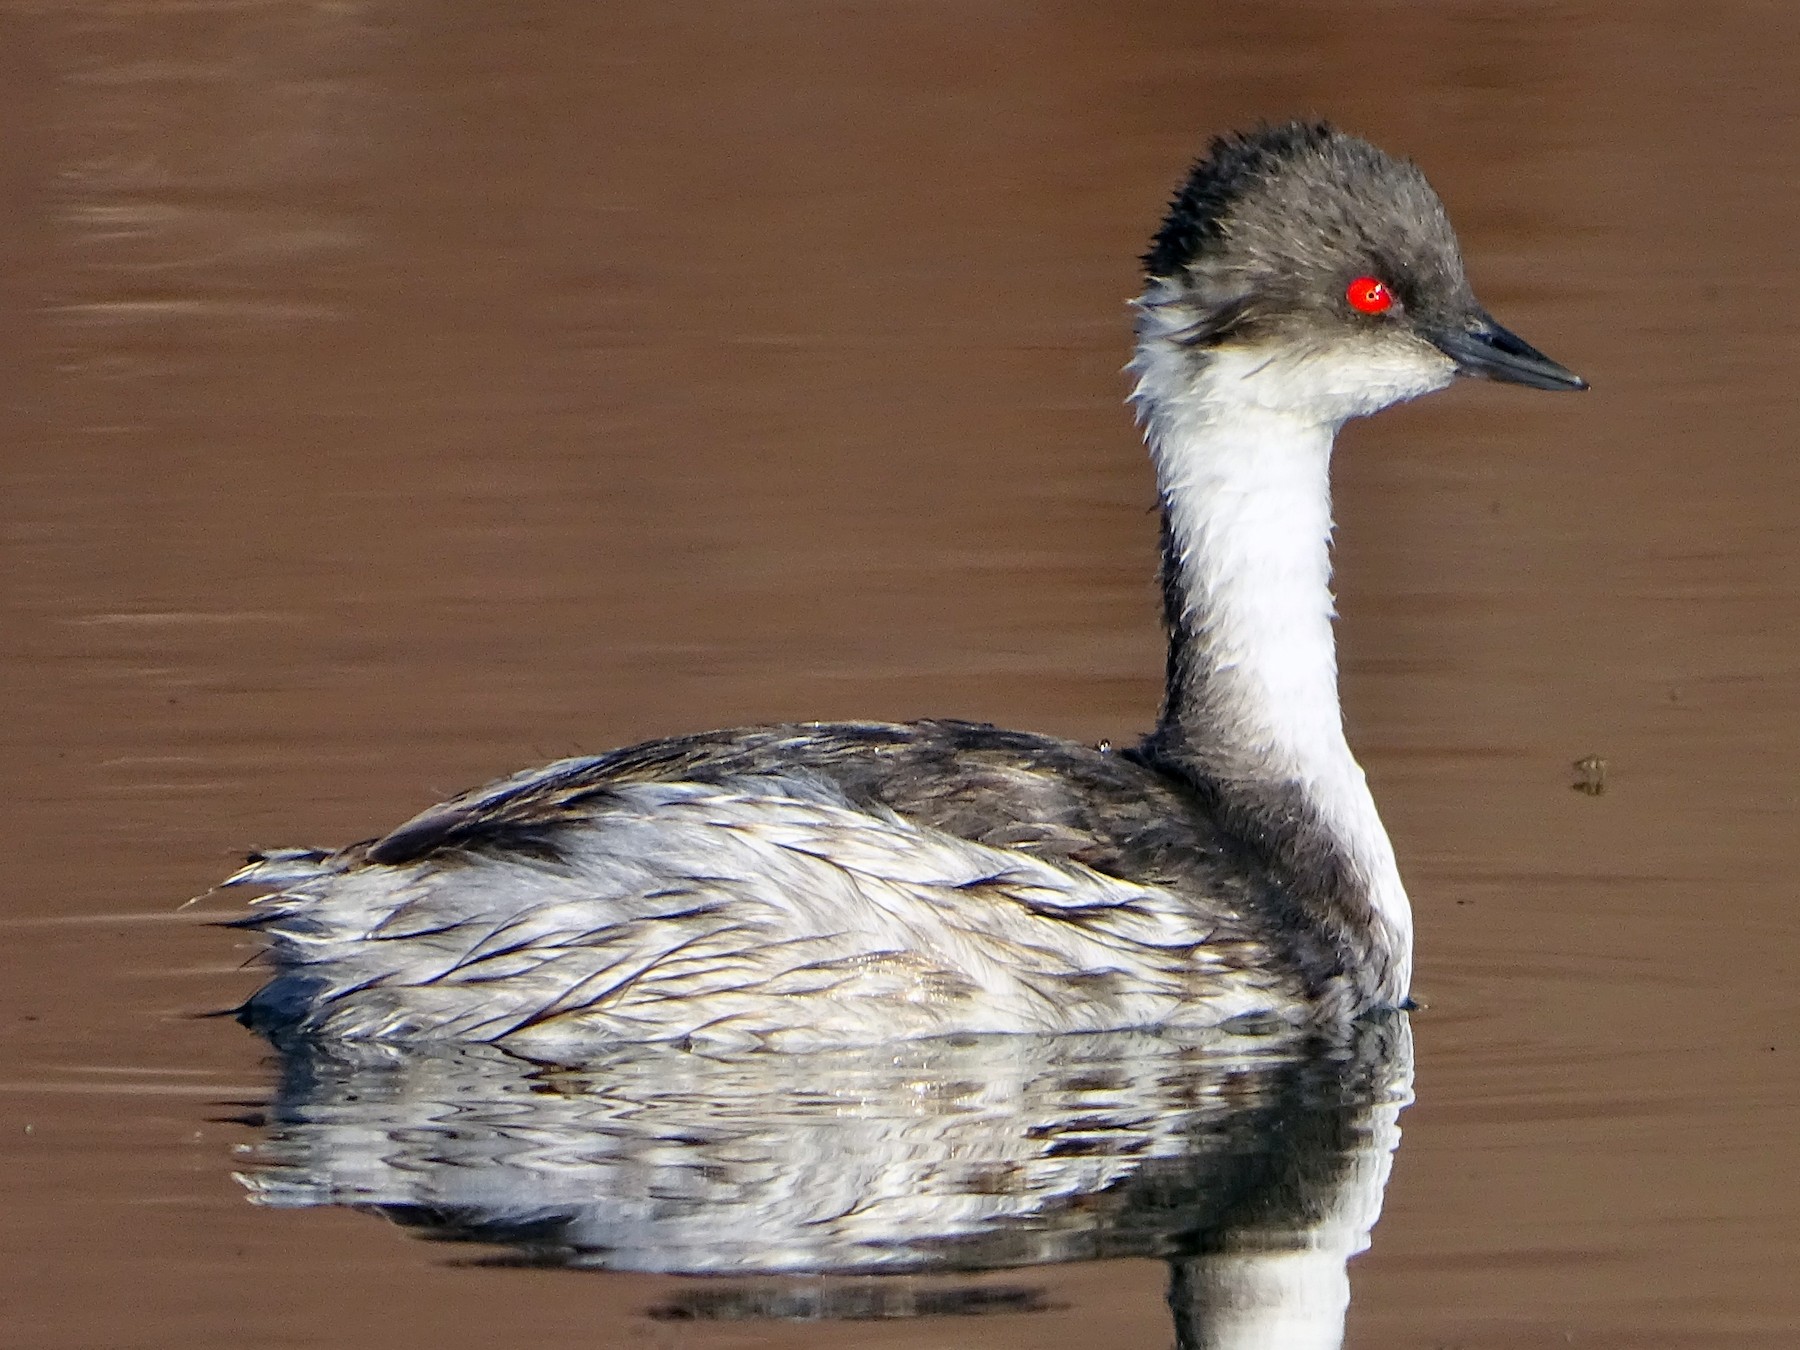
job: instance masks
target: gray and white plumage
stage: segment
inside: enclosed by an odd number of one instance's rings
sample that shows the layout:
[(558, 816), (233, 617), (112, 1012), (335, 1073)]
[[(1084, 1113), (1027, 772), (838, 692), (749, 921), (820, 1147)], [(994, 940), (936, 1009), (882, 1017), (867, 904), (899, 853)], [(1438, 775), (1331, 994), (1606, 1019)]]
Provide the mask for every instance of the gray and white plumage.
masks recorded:
[[(1220, 141), (1190, 175), (1147, 258), (1133, 393), (1158, 472), (1164, 515), (1163, 583), (1170, 650), (1164, 711), (1141, 747), (1121, 754), (965, 722), (806, 724), (736, 730), (656, 742), (525, 772), (434, 807), (382, 839), (344, 849), (266, 852), (230, 880), (272, 888), (244, 923), (267, 934), (275, 977), (244, 1006), (245, 1019), (271, 1032), (351, 1038), (492, 1040), (546, 1047), (661, 1040), (795, 1049), (961, 1033), (1092, 1031), (1239, 1021), (1334, 1022), (1404, 1000), (1411, 976), (1411, 918), (1392, 849), (1341, 727), (1331, 626), (1328, 455), (1341, 422), (1474, 374), (1557, 389), (1582, 383), (1498, 326), (1476, 305), (1443, 209), (1417, 169), (1326, 127), (1295, 124)], [(1345, 302), (1345, 284), (1368, 275), (1391, 289), (1392, 308), (1369, 315)]]
[(279, 974), (248, 1006), (257, 1023), (347, 1037), (447, 1037), (527, 1044), (678, 1039), (791, 1048), (965, 1032), (1093, 1030), (1223, 1020), (1320, 995), (1294, 973), (1330, 959), (1279, 938), (1281, 895), (1168, 779), (1134, 760), (1063, 742), (959, 722), (779, 726), (666, 741), (547, 766), (434, 808), (381, 841), (341, 851), (266, 854), (239, 878), (280, 888), (251, 917), (272, 938)]

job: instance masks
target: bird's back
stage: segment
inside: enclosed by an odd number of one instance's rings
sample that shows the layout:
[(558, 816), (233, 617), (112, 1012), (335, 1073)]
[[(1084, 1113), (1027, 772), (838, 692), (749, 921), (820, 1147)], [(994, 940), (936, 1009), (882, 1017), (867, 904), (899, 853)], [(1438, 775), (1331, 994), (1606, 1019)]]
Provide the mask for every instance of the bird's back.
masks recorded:
[(1280, 884), (1214, 822), (1194, 790), (1134, 756), (972, 723), (941, 721), (909, 724), (795, 724), (658, 740), (513, 776), (437, 805), (378, 840), (336, 851), (284, 850), (261, 855), (232, 881), (271, 887), (246, 923), (269, 934), (276, 977), (245, 1006), (248, 1020), (269, 1030), (357, 1037), (477, 1039), (539, 1044), (666, 1039), (789, 1047), (983, 1031), (1059, 1031), (1218, 1021), (1318, 1004), (1281, 942)]

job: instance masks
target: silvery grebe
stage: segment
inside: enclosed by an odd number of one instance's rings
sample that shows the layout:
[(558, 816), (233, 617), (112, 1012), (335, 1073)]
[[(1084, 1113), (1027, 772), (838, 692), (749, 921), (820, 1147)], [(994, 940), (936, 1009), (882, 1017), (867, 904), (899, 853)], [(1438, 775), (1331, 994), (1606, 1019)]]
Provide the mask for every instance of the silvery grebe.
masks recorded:
[(661, 740), (520, 773), (433, 807), (381, 838), (342, 849), (261, 852), (227, 883), (270, 887), (241, 924), (267, 934), (274, 977), (242, 1007), (244, 1020), (269, 1033), (401, 1040), (464, 1039), (546, 1049), (628, 1040), (797, 1049), (959, 1033), (1083, 1031), (1235, 1023), (1333, 1024), (1406, 1000), (1411, 974), (1412, 918), (1392, 847), (1341, 727), (1332, 626), (1328, 463), (1343, 422), (1446, 386), (1460, 373), (1560, 391), (1586, 384), (1496, 323), (1475, 300), (1442, 205), (1417, 167), (1324, 125), (1294, 123), (1219, 139), (1190, 173), (1146, 255), (1132, 395), (1157, 471), (1163, 520), (1162, 583), (1170, 652), (1159, 724), (1137, 748), (1119, 752), (958, 721), (775, 725)]

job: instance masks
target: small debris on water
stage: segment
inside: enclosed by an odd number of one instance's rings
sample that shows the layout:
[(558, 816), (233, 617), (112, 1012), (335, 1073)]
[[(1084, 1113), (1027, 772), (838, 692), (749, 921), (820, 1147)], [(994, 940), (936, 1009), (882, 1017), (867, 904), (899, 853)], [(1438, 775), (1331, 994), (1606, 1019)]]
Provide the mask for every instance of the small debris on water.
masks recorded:
[(1575, 780), (1571, 785), (1574, 790), (1590, 796), (1598, 796), (1604, 793), (1606, 786), (1607, 761), (1599, 755), (1590, 754), (1573, 762), (1572, 767), (1575, 773)]

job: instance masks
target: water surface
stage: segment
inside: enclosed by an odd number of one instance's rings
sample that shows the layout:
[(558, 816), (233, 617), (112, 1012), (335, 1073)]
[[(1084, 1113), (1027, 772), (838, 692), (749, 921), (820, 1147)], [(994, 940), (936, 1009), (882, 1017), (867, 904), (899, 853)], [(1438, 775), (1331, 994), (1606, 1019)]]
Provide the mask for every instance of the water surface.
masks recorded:
[[(1150, 1247), (939, 1284), (930, 1272), (758, 1284), (495, 1259), (498, 1249), (420, 1243), (353, 1208), (255, 1206), (234, 1172), (255, 1173), (282, 1122), (283, 1065), (231, 1022), (193, 1019), (252, 987), (223, 899), (178, 913), (248, 846), (364, 838), (451, 790), (554, 756), (697, 727), (786, 718), (957, 716), (1123, 743), (1154, 715), (1158, 673), (1150, 478), (1121, 401), (1134, 262), (1179, 174), (1210, 131), (1315, 110), (1420, 160), (1451, 206), (1481, 294), (1502, 319), (1595, 383), (1580, 400), (1472, 385), (1348, 430), (1337, 463), (1344, 686), (1351, 724), (1421, 916), (1415, 1088), (1369, 1253), (1351, 1261), (1350, 1347), (1779, 1345), (1800, 1327), (1793, 1198), (1797, 939), (1790, 862), (1800, 806), (1800, 532), (1796, 532), (1793, 21), (1780, 6), (1515, 9), (960, 4), (516, 5), (490, 13), (442, 3), (44, 3), (0, 2), (0, 352), (1, 770), (8, 820), (0, 1022), (1, 1344), (27, 1346), (1169, 1345), (1171, 1263)], [(1572, 760), (1606, 760), (1603, 795), (1572, 792)]]

